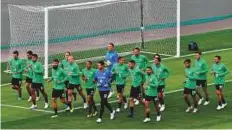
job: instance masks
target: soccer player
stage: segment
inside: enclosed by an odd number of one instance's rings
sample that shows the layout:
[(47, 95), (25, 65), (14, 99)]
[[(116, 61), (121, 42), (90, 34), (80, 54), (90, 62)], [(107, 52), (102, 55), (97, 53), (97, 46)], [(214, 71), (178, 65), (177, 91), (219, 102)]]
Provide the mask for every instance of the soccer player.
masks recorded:
[[(113, 66), (114, 66), (115, 63), (116, 65), (118, 58), (118, 54), (114, 49), (114, 44), (113, 43), (109, 43), (107, 49), (108, 47), (108, 51), (105, 56), (106, 63), (108, 67), (106, 68), (110, 70), (108, 71), (111, 71)], [(111, 90), (109, 94), (108, 98), (111, 98), (114, 93), (113, 89), (111, 87)], [(115, 77), (113, 75), (112, 79), (113, 77), (112, 81), (112, 83)]]
[[(68, 59), (69, 63), (68, 68), (68, 73), (67, 73), (68, 75), (69, 85), (67, 89), (68, 89), (68, 100), (69, 106), (72, 106), (72, 97), (74, 89), (76, 89), (81, 97), (82, 97), (84, 104), (84, 108), (87, 108), (86, 98), (82, 90), (80, 83), (80, 71), (78, 65), (75, 63), (74, 58), (73, 56), (69, 56)], [(74, 108), (73, 107), (69, 108), (72, 109), (69, 111), (73, 112), (74, 110)]]
[(152, 68), (154, 73), (157, 77), (159, 81), (159, 85), (157, 89), (158, 89), (158, 95), (160, 106), (160, 111), (164, 111), (165, 109), (164, 98), (164, 94), (165, 84), (166, 84), (165, 82), (169, 75), (169, 71), (166, 66), (161, 63), (161, 59), (160, 56), (156, 55), (154, 57), (154, 65), (153, 63)]
[(226, 107), (227, 105), (223, 92), (223, 88), (225, 85), (225, 75), (229, 73), (229, 71), (226, 66), (222, 63), (221, 62), (221, 56), (215, 56), (214, 58), (214, 62), (212, 66), (212, 69), (211, 74), (214, 75), (215, 81), (216, 93), (217, 95), (218, 105), (216, 109), (219, 110), (220, 110)]
[[(147, 66), (149, 61), (148, 60), (146, 56), (140, 54), (140, 48), (137, 48), (137, 47), (133, 49), (133, 55), (131, 56), (131, 60), (134, 60), (136, 64), (136, 66), (140, 69), (145, 72)], [(139, 99), (138, 101), (135, 97), (135, 105), (138, 105), (139, 103)], [(141, 85), (142, 93), (144, 97), (144, 91), (142, 86)], [(145, 81), (145, 79), (142, 80)]]
[(150, 121), (151, 120), (150, 117), (150, 106), (149, 106), (151, 101), (153, 101), (155, 108), (157, 112), (157, 121), (160, 121), (161, 117), (161, 112), (160, 114), (158, 103), (158, 99), (157, 94), (158, 96), (157, 89), (159, 85), (159, 82), (155, 74), (153, 74), (153, 71), (151, 67), (147, 67), (146, 73), (147, 73), (146, 77), (146, 81), (143, 87), (144, 87), (145, 93), (145, 100), (144, 104), (145, 108), (146, 117), (143, 122), (145, 123)]
[(21, 87), (23, 74), (24, 66), (23, 62), (19, 57), (19, 53), (18, 51), (14, 51), (13, 53), (13, 57), (9, 62), (10, 68), (12, 75), (12, 82), (11, 80), (12, 85), (12, 89), (16, 90), (18, 93), (18, 100), (22, 100), (22, 91)]
[(138, 98), (140, 101), (141, 95), (141, 91), (140, 87), (142, 86), (144, 82), (143, 81), (145, 75), (143, 71), (137, 67), (136, 68), (136, 64), (134, 60), (130, 60), (128, 64), (129, 68), (129, 70), (132, 80), (132, 84), (130, 92), (130, 98), (129, 102), (130, 110), (130, 114), (127, 116), (131, 118), (134, 116), (134, 107), (135, 103), (134, 99)]
[[(96, 116), (97, 114), (97, 108), (95, 104), (94, 98), (94, 94), (96, 89), (96, 85), (94, 81), (95, 74), (97, 70), (93, 68), (92, 67), (92, 63), (91, 61), (87, 61), (86, 64), (86, 69), (85, 67), (82, 71), (82, 80), (85, 81), (85, 85), (87, 96), (87, 101), (89, 109), (88, 108), (88, 113), (87, 117), (89, 117)], [(93, 112), (92, 110), (93, 107)]]
[(47, 109), (49, 105), (48, 104), (48, 97), (45, 91), (44, 84), (44, 78), (43, 80), (44, 70), (42, 65), (39, 61), (38, 63), (38, 56), (37, 54), (33, 54), (32, 56), (32, 60), (33, 62), (31, 66), (32, 74), (33, 72), (32, 80), (31, 91), (32, 101), (33, 103), (31, 107), (29, 108), (34, 109), (38, 108), (37, 107), (36, 102), (36, 91), (40, 91), (42, 94), (45, 100), (45, 104), (44, 108)]
[(137, 47), (133, 49), (133, 55), (131, 56), (131, 60), (134, 60), (136, 64), (136, 66), (140, 69), (145, 72), (149, 61), (148, 60), (146, 56), (140, 54), (140, 48), (137, 48)]
[(48, 82), (53, 81), (52, 99), (52, 104), (54, 112), (54, 115), (51, 116), (51, 118), (55, 118), (59, 116), (58, 115), (57, 108), (58, 110), (57, 98), (60, 98), (61, 103), (68, 105), (67, 101), (65, 99), (64, 95), (65, 83), (67, 76), (66, 72), (60, 67), (59, 66), (59, 61), (58, 59), (54, 59), (52, 65), (53, 69), (52, 67), (52, 75), (51, 79), (48, 80)]
[(201, 94), (200, 92), (200, 88), (202, 88), (205, 95), (205, 99), (206, 99), (203, 105), (208, 105), (210, 103), (209, 100), (209, 95), (207, 87), (207, 77), (208, 67), (206, 61), (201, 57), (202, 53), (200, 52), (196, 52), (195, 54), (196, 58), (195, 63), (196, 75), (196, 79), (197, 89), (196, 94), (197, 94), (199, 98), (198, 105), (201, 105), (204, 99)]
[(24, 71), (27, 73), (26, 78), (26, 84), (25, 84), (29, 97), (28, 101), (30, 102), (32, 98), (31, 97), (31, 88), (30, 88), (32, 81), (32, 73), (31, 69), (32, 61), (32, 55), (33, 55), (32, 51), (27, 51), (27, 57), (25, 69)]
[(98, 69), (96, 72), (95, 77), (95, 82), (97, 83), (98, 91), (99, 89), (99, 94), (101, 99), (100, 104), (101, 104), (100, 107), (100, 111), (99, 118), (95, 121), (98, 123), (102, 122), (102, 118), (104, 111), (104, 106), (105, 106), (109, 109), (110, 113), (110, 119), (112, 120), (114, 119), (115, 109), (114, 111), (108, 101), (108, 98), (110, 90), (110, 84), (112, 79), (112, 75), (111, 71), (108, 71), (110, 70), (104, 68), (105, 63), (103, 61), (99, 61), (97, 65)]
[[(196, 80), (195, 71), (191, 66), (191, 60), (189, 59), (187, 59), (184, 61), (185, 69), (186, 67), (185, 72), (186, 78), (184, 84), (184, 99), (186, 103), (188, 106), (188, 108), (186, 110), (187, 113), (191, 111), (193, 109), (193, 113), (196, 113), (198, 110), (198, 105), (196, 95)], [(190, 96), (188, 95), (191, 95), (193, 100), (194, 105), (194, 109), (192, 107), (188, 97)]]
[[(68, 72), (68, 65), (69, 67), (68, 57), (71, 56), (71, 52), (70, 51), (66, 51), (65, 54), (65, 59), (63, 59), (61, 63), (60, 64), (60, 65), (64, 70), (67, 74)], [(74, 90), (73, 92), (73, 96), (75, 101), (76, 101), (77, 95), (77, 94)], [(65, 84), (66, 88), (68, 88), (69, 83), (68, 78), (65, 82)], [(66, 100), (68, 100), (68, 93), (67, 89), (66, 89), (65, 94), (66, 92)]]
[[(31, 70), (31, 66), (33, 62), (32, 63), (32, 58), (33, 52), (29, 50), (28, 52), (27, 50), (27, 56), (26, 65), (24, 71), (26, 74), (26, 84), (25, 84), (27, 91), (29, 95), (28, 103), (29, 102), (32, 100), (31, 95), (31, 88), (32, 78), (32, 74), (33, 74)], [(39, 90), (35, 93), (37, 94), (36, 101), (38, 101), (40, 99), (39, 94)]]
[(112, 72), (115, 76), (116, 74), (116, 84), (118, 96), (118, 109), (117, 107), (116, 112), (120, 112), (120, 111), (122, 105), (122, 101), (124, 104), (124, 109), (127, 109), (128, 106), (126, 97), (123, 95), (124, 89), (126, 82), (126, 78), (128, 74), (129, 70), (128, 66), (125, 64), (124, 63), (124, 59), (123, 57), (119, 57), (118, 59), (118, 63), (113, 66)]

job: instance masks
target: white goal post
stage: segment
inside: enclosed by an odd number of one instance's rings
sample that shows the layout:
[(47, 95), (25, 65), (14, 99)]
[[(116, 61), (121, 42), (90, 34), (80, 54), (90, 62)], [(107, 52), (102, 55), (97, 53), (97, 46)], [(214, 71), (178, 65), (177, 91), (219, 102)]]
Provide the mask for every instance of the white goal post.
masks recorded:
[[(67, 46), (73, 49), (73, 45), (78, 46), (75, 48), (77, 52), (82, 51), (83, 43), (84, 45), (87, 40), (89, 48), (85, 46), (84, 50), (93, 48), (98, 50), (98, 46), (102, 48), (103, 44), (99, 45), (97, 43), (100, 42), (112, 42), (123, 46), (133, 44), (122, 52), (119, 54), (126, 55), (130, 54), (131, 49), (135, 47), (141, 47), (143, 53), (152, 54), (159, 53), (168, 57), (171, 56), (180, 57), (180, 0), (164, 0), (160, 1), (152, 0), (98, 0), (98, 1), (60, 5), (43, 7), (39, 6), (9, 5), (10, 18), (11, 38), (12, 49), (17, 49), (21, 44), (15, 45), (15, 43), (23, 43), (24, 48), (22, 52), (25, 53), (25, 49), (29, 49), (33, 51), (37, 49), (41, 51), (35, 53), (38, 53), (43, 56), (43, 62), (45, 70), (44, 74), (44, 78), (49, 78), (49, 63), (50, 62), (49, 56), (56, 54), (64, 53)], [(153, 40), (160, 40), (168, 38), (173, 38), (171, 42), (164, 45), (160, 45), (156, 47), (156, 44), (152, 45), (146, 45), (146, 42)], [(56, 51), (58, 53), (51, 53), (51, 41), (59, 41), (61, 36), (63, 41), (66, 44), (66, 39), (73, 40), (74, 42), (67, 41), (67, 45), (59, 44), (59, 48), (57, 50), (55, 45), (52, 51)], [(93, 14), (92, 17), (101, 17), (93, 20), (99, 20), (99, 23), (96, 21), (91, 21), (91, 18), (87, 17), (86, 19), (78, 21), (80, 25), (75, 24), (76, 21), (80, 11), (82, 15), (88, 15)], [(57, 17), (61, 11), (66, 12), (60, 15), (68, 16), (63, 18), (64, 22), (62, 22), (62, 17), (57, 20)], [(90, 44), (92, 39), (89, 39), (89, 37), (99, 38), (97, 40), (93, 40), (96, 44)], [(108, 12), (105, 14), (101, 14), (104, 9), (107, 11), (113, 7), (112, 12)], [(97, 24), (101, 23), (109, 19), (109, 22), (104, 23), (106, 27)], [(70, 19), (67, 23), (67, 19), (71, 17), (66, 15), (71, 15), (76, 18)], [(80, 40), (81, 44), (75, 42), (75, 40)], [(30, 43), (34, 48), (26, 46)], [(122, 16), (117, 16), (121, 13), (126, 13)], [(102, 55), (96, 55), (96, 57), (102, 58)], [(60, 24), (61, 28), (54, 31), (54, 28), (59, 28)], [(75, 28), (78, 33), (74, 36)], [(65, 27), (66, 27), (64, 35), (62, 32)], [(85, 25), (84, 21), (87, 24), (94, 24), (86, 26)], [(36, 28), (34, 32), (30, 30), (30, 29)], [(96, 31), (101, 30), (96, 35)], [(68, 34), (68, 38), (66, 36), (65, 32)], [(91, 57), (86, 57), (85, 59), (89, 59)], [(25, 25), (21, 24), (25, 21)], [(25, 28), (29, 28), (28, 30), (24, 30)], [(88, 39), (84, 41), (81, 41), (83, 39)], [(150, 49), (154, 46), (154, 50)], [(28, 34), (30, 36), (23, 36)], [(81, 58), (77, 60), (84, 60)], [(97, 13), (98, 10), (101, 13)], [(35, 14), (39, 12), (41, 14)], [(53, 16), (55, 12), (56, 16)], [(83, 19), (85, 16), (81, 16)], [(38, 21), (34, 20), (38, 18)], [(114, 24), (118, 23), (118, 25), (114, 25)], [(66, 24), (68, 25), (61, 25), (61, 24)], [(81, 28), (79, 26), (85, 26)], [(101, 29), (102, 26), (105, 29)], [(37, 48), (33, 46), (39, 46)], [(73, 20), (74, 22), (69, 22)], [(67, 33), (70, 30), (70, 33)], [(167, 6), (167, 8), (163, 7)], [(112, 25), (110, 25), (111, 21)], [(156, 43), (161, 44), (163, 43)]]
[(44, 61), (45, 73), (44, 78), (48, 78), (48, 72), (49, 74), (48, 70), (49, 66), (47, 65), (49, 65), (48, 52), (48, 46), (49, 46), (48, 42), (49, 38), (48, 34), (49, 28), (49, 24), (48, 20), (49, 14), (48, 16), (49, 11), (54, 9), (63, 8), (76, 7), (85, 5), (100, 4), (110, 3), (115, 2), (122, 2), (126, 1), (124, 2), (131, 1), (137, 1), (135, 0), (102, 0), (98, 1), (82, 3), (71, 4), (63, 5), (53, 6), (49, 6), (44, 8), (44, 21), (45, 25), (44, 28), (45, 26), (44, 32), (45, 36), (44, 38), (45, 42), (44, 51)]

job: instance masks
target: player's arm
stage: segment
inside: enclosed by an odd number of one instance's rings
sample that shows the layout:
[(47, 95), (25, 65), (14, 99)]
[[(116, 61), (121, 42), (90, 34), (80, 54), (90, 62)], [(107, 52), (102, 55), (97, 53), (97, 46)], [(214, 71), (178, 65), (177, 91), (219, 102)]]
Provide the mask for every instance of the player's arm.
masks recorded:
[(96, 84), (98, 80), (98, 76), (96, 71), (94, 77), (94, 81)]
[(204, 62), (202, 68), (203, 69), (199, 72), (197, 73), (199, 74), (203, 74), (208, 72), (208, 66), (206, 62)]
[(164, 65), (164, 69), (165, 77), (164, 76), (165, 79), (169, 77), (170, 73), (169, 69), (165, 66)]
[(95, 77), (97, 70), (95, 68), (94, 72), (94, 76), (92, 80), (94, 80), (91, 82), (96, 83), (95, 81)]
[(116, 75), (116, 71), (115, 67), (116, 69), (116, 64), (114, 64), (112, 68), (111, 73), (114, 75)]
[(34, 67), (37, 69), (33, 69), (33, 72), (37, 74), (43, 74), (43, 66), (41, 64), (37, 64), (39, 65), (35, 65), (38, 67)]
[(18, 73), (22, 73), (24, 71), (25, 67), (24, 68), (24, 63), (21, 59), (20, 61), (20, 69), (16, 72)]
[(13, 67), (11, 65), (11, 60), (10, 60), (7, 65), (7, 70), (10, 70), (10, 72), (6, 72), (9, 74), (13, 72)]
[(224, 65), (223, 66), (224, 72), (217, 75), (220, 76), (224, 76), (229, 73), (229, 69)]
[(195, 70), (195, 68), (192, 73), (188, 74), (188, 78), (191, 80), (195, 80), (196, 79), (195, 72), (196, 74)]
[(153, 88), (154, 88), (158, 87), (159, 83), (158, 79), (154, 76), (153, 75), (152, 80), (153, 81), (149, 82), (149, 86)]
[(47, 81), (48, 83), (52, 81), (53, 80), (54, 80), (53, 76), (47, 79)]
[(110, 70), (109, 72), (108, 70), (107, 75), (109, 78), (109, 83), (111, 83), (113, 79), (113, 75)]
[(81, 77), (83, 81), (86, 81), (87, 79), (84, 73), (84, 68), (81, 73)]
[(144, 57), (144, 61), (145, 67), (144, 65), (145, 69), (144, 67), (145, 70), (148, 66), (149, 61), (147, 57), (145, 55)]
[(216, 71), (215, 73), (214, 66), (212, 64), (211, 73), (213, 75), (215, 75)]
[(129, 74), (129, 70), (128, 66), (126, 66), (126, 70), (124, 76), (125, 79)]
[(140, 71), (139, 69), (138, 74), (139, 72), (142, 77), (143, 81), (142, 80), (143, 84), (146, 80), (146, 77), (145, 79), (146, 75), (145, 72), (141, 70)]
[(67, 81), (68, 77), (66, 72), (62, 69), (63, 70), (61, 70), (64, 77), (63, 80), (60, 81), (60, 83), (65, 83), (63, 82)]
[(25, 62), (24, 70), (22, 71), (27, 72), (28, 71), (29, 67), (27, 64), (27, 62)]
[(117, 55), (119, 54), (115, 52), (115, 56), (114, 54), (113, 59), (114, 63), (117, 63), (119, 55)]

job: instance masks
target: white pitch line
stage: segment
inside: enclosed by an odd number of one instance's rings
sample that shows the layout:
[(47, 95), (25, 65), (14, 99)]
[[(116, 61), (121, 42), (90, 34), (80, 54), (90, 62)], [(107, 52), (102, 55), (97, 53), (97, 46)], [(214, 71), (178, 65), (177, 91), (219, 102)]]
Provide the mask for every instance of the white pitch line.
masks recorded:
[[(228, 48), (224, 49), (215, 50), (203, 52), (201, 53), (206, 54), (212, 53), (219, 52), (232, 50), (232, 48)], [(178, 57), (172, 57), (164, 58), (161, 60), (168, 60), (181, 58), (193, 56), (196, 54), (194, 53), (192, 54), (185, 55)], [(151, 62), (153, 62), (153, 60), (148, 61)]]
[(5, 84), (1, 84), (0, 87), (5, 86), (11, 85), (11, 83), (7, 83)]
[[(1, 104), (1, 106), (7, 107), (18, 108), (22, 109), (31, 110), (31, 109), (27, 107), (17, 106), (5, 104)], [(184, 89), (176, 89), (178, 90), (173, 90), (165, 92), (165, 94), (172, 94), (173, 93), (182, 91)], [(34, 111), (38, 111), (48, 113), (53, 113), (53, 111), (46, 110), (40, 109), (34, 109)], [(84, 108), (82, 107), (78, 107), (74, 108), (75, 110), (82, 109)], [(114, 101), (109, 101), (109, 103), (114, 103), (118, 101), (116, 100), (112, 100)], [(67, 110), (63, 109), (65, 110), (60, 110), (57, 112), (64, 112)], [(209, 84), (207, 85), (209, 86), (213, 85), (216, 83), (211, 83)], [(231, 80), (226, 80), (226, 82), (232, 82), (232, 78)], [(96, 106), (100, 106), (99, 102), (97, 105), (96, 103)]]
[(17, 106), (13, 105), (5, 104), (1, 104), (1, 106), (15, 108), (26, 109), (27, 110), (36, 111), (49, 113), (53, 113), (53, 111), (46, 110), (40, 109), (31, 109), (28, 107)]

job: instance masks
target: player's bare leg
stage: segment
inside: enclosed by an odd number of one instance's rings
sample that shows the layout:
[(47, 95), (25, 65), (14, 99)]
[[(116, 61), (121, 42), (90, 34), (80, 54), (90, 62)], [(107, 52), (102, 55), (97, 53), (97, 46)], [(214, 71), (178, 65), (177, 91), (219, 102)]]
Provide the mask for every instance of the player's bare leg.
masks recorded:
[(199, 86), (197, 87), (196, 88), (196, 93), (199, 99), (198, 101), (198, 105), (201, 105), (204, 99), (201, 94), (200, 91), (201, 88), (203, 88)]
[(208, 105), (209, 103), (209, 94), (207, 86), (205, 86), (204, 88), (203, 86), (203, 91), (205, 95), (205, 100), (206, 98), (204, 105)]
[[(53, 118), (58, 117), (58, 109), (57, 98), (52, 98), (52, 104), (54, 112), (54, 115), (50, 117)], [(61, 97), (60, 100), (61, 103), (67, 105), (67, 102), (64, 97)]]
[(134, 98), (130, 97), (129, 102), (130, 109), (130, 113), (128, 117), (131, 117), (131, 119), (134, 115), (134, 104), (135, 106), (134, 102)]
[(36, 89), (36, 101), (39, 101), (40, 97), (40, 90), (38, 89)]
[[(22, 91), (20, 87), (21, 86), (13, 85), (12, 88), (13, 89), (17, 91), (18, 95), (18, 100), (21, 100), (22, 95)], [(19, 85), (20, 85), (20, 84), (19, 83)]]
[(44, 108), (47, 109), (49, 107), (48, 102), (48, 97), (47, 93), (46, 93), (44, 88), (41, 88), (39, 89), (44, 98), (45, 102), (45, 104)]
[(53, 118), (58, 117), (58, 112), (57, 114), (58, 109), (57, 111), (58, 107), (57, 102), (57, 98), (52, 98), (52, 106), (54, 111), (54, 115), (50, 118)]
[(222, 108), (222, 98), (221, 91), (220, 90), (216, 90), (216, 92), (218, 103), (217, 110), (221, 110)]
[(161, 114), (159, 105), (159, 101), (157, 100), (155, 100), (153, 101), (155, 106), (155, 110), (157, 113), (157, 121), (160, 121), (161, 119)]
[(28, 93), (29, 97), (28, 101), (31, 101), (31, 87), (30, 89), (31, 83), (26, 83), (25, 86)]
[(93, 108), (92, 104), (92, 100), (90, 94), (88, 97), (87, 95), (87, 99), (88, 109), (88, 113), (87, 117), (92, 117), (92, 106)]
[(72, 94), (75, 102), (77, 99), (77, 92), (73, 91)]
[(117, 95), (118, 99), (118, 109), (117, 107), (116, 112), (120, 112), (120, 111), (122, 104), (123, 100), (122, 102), (123, 98), (123, 97), (122, 93), (118, 93), (118, 97)]
[(161, 106), (160, 107), (160, 111), (164, 111), (165, 110), (164, 97), (163, 91), (158, 93), (159, 102)]
[(227, 102), (225, 100), (224, 95), (221, 89), (221, 98), (222, 104), (222, 108), (225, 108), (227, 106)]
[(145, 109), (146, 117), (143, 122), (145, 123), (150, 121), (150, 106), (149, 108), (150, 101), (144, 101), (144, 105)]
[(194, 104), (194, 108), (193, 113), (196, 113), (198, 110), (198, 103), (196, 95), (192, 95), (193, 102)]
[(79, 94), (82, 98), (84, 103), (84, 108), (85, 110), (88, 106), (86, 102), (86, 98), (82, 90), (78, 90), (77, 88), (77, 90)]
[(71, 114), (74, 110), (72, 106), (72, 98), (73, 94), (72, 96), (73, 90), (72, 89), (68, 89), (68, 105), (70, 108), (70, 110)]
[(189, 100), (189, 95), (188, 94), (184, 94), (184, 99), (187, 105), (188, 105), (188, 109), (187, 107), (186, 112), (190, 112), (190, 111), (192, 108), (191, 104)]
[(33, 88), (31, 90), (32, 103), (33, 103), (31, 107), (29, 108), (33, 109), (36, 109), (37, 108), (36, 101), (36, 90), (37, 89)]

